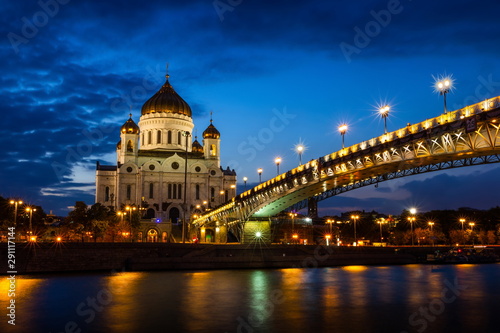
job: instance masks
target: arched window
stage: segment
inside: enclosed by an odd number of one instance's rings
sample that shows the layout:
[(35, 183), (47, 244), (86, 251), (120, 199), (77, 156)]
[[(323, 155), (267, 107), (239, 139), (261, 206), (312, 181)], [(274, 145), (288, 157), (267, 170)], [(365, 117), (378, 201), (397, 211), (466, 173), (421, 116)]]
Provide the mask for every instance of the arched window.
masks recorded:
[(153, 183), (150, 183), (149, 186), (149, 197), (151, 200), (154, 196), (154, 187)]
[(210, 156), (216, 156), (217, 154), (217, 149), (215, 144), (211, 144), (213, 145), (210, 145)]
[(182, 197), (182, 185), (180, 184), (178, 184), (178, 199), (181, 199)]
[(168, 199), (172, 199), (172, 184), (168, 184)]
[(127, 152), (133, 152), (133, 145), (132, 140), (129, 140), (127, 144)]
[(213, 187), (211, 187), (211, 201), (213, 202), (215, 199), (215, 188)]
[(108, 186), (106, 186), (105, 191), (105, 196), (104, 200), (105, 202), (109, 201), (109, 198), (110, 190)]
[(141, 140), (141, 146), (144, 146), (144, 133), (141, 133), (141, 137), (140, 142)]
[(169, 130), (167, 133), (167, 143), (170, 144), (172, 143), (172, 132)]
[(180, 145), (182, 145), (181, 137), (181, 133), (179, 130), (177, 133), (177, 143)]
[(176, 199), (177, 199), (177, 184), (173, 184), (173, 197), (171, 198)]
[(195, 196), (196, 200), (199, 200), (200, 198), (200, 185), (198, 184), (196, 184), (195, 192)]
[(130, 200), (131, 198), (131, 185), (127, 185), (126, 192), (126, 196), (127, 200)]
[(152, 144), (152, 131), (148, 131), (148, 144)]
[(157, 144), (161, 144), (161, 132), (159, 129), (157, 132)]

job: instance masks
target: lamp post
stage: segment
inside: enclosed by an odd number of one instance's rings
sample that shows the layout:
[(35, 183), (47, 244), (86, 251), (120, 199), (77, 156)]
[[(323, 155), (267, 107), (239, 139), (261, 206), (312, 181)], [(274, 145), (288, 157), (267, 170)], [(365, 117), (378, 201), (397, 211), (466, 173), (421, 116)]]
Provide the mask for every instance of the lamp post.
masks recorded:
[(451, 76), (447, 76), (436, 80), (434, 85), (435, 89), (439, 94), (444, 96), (444, 113), (447, 113), (447, 109), (446, 94), (450, 92), (453, 88), (453, 80)]
[(415, 221), (416, 220), (415, 215), (417, 212), (416, 208), (410, 208), (409, 212), (414, 216), (412, 216), (408, 217), (408, 221), (410, 222), (411, 228), (411, 238), (412, 246), (414, 246), (413, 226), (413, 224)]
[(380, 229), (380, 240), (381, 244), (383, 242), (382, 229), (382, 224), (387, 223), (384, 221), (377, 221), (378, 225), (379, 223)]
[(435, 223), (431, 221), (429, 221), (428, 224), (430, 227), (431, 234), (432, 246), (434, 246), (433, 228), (433, 226)]
[(183, 211), (182, 232), (182, 243), (185, 243), (186, 228), (187, 214), (187, 207), (186, 202), (188, 190), (187, 192), (187, 175), (188, 153), (188, 142), (189, 138), (191, 135), (189, 131), (183, 131), (183, 136), (185, 136), (185, 157), (184, 180)]
[(263, 170), (262, 168), (258, 168), (257, 173), (258, 171), (259, 177), (259, 183), (262, 183), (261, 177)]
[(384, 133), (387, 133), (387, 118), (389, 114), (390, 110), (390, 106), (388, 105), (382, 106), (384, 107), (379, 108), (379, 113), (382, 118), (383, 118), (384, 122)]
[(305, 150), (305, 149), (304, 145), (300, 144), (298, 144), (295, 148), (295, 149), (299, 156), (299, 165), (302, 165), (302, 154)]
[(343, 124), (339, 126), (338, 129), (341, 135), (342, 139), (342, 149), (346, 148), (345, 147), (344, 141), (345, 133), (347, 132), (348, 126), (345, 124)]
[(246, 187), (248, 178), (247, 177), (243, 177), (244, 185), (244, 189), (246, 192)]
[(32, 219), (33, 211), (36, 211), (36, 208), (28, 207), (27, 206), (26, 211), (29, 212), (29, 233), (31, 237), (33, 233), (32, 230)]
[(472, 245), (474, 245), (474, 240), (473, 229), (475, 225), (475, 223), (474, 222), (470, 222), (469, 225), (471, 227), (471, 231)]
[(18, 205), (24, 204), (22, 200), (10, 200), (10, 204), (13, 205), (14, 205), (14, 226), (17, 227), (17, 215)]
[(279, 175), (279, 167), (282, 160), (280, 157), (276, 157), (278, 158), (275, 158), (275, 162), (277, 166), (277, 175)]
[(327, 219), (326, 223), (329, 224), (329, 228), (331, 236), (333, 234), (332, 231), (332, 224), (336, 222), (335, 221), (331, 219)]
[(354, 222), (354, 237), (355, 243), (357, 246), (357, 241), (356, 226), (356, 222), (359, 218), (359, 215), (351, 215), (351, 218)]
[(462, 225), (462, 232), (464, 229), (464, 224), (466, 221), (466, 219), (464, 218), (460, 218), (459, 221)]
[(129, 210), (129, 220), (130, 236), (130, 240), (132, 243), (133, 239), (132, 222), (132, 211), (135, 211), (137, 208), (134, 206), (126, 206), (125, 208), (128, 212)]
[(297, 213), (292, 212), (290, 213), (289, 214), (292, 219), (292, 233), (294, 233), (294, 220), (297, 215)]

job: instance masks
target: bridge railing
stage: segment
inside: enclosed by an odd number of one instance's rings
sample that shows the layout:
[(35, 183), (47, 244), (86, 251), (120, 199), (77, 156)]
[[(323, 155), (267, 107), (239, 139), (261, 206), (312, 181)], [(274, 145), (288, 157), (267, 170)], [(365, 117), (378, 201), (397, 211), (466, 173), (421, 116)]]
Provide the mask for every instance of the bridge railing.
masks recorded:
[[(324, 156), (319, 159), (326, 162), (352, 154), (365, 149), (389, 142), (393, 140), (424, 131), (449, 123), (460, 120), (485, 111), (500, 108), (500, 95), (475, 104), (467, 106), (463, 108), (445, 113), (433, 118), (414, 124), (409, 124), (405, 127), (353, 145)], [(244, 200), (267, 189), (269, 187), (281, 182), (286, 181), (289, 176), (294, 176), (303, 174), (316, 167), (319, 162), (318, 160), (312, 160), (306, 163), (277, 176), (254, 187), (234, 197), (228, 202), (221, 205), (208, 212), (201, 217), (195, 220), (195, 222), (214, 215), (228, 209), (234, 208), (236, 203)]]

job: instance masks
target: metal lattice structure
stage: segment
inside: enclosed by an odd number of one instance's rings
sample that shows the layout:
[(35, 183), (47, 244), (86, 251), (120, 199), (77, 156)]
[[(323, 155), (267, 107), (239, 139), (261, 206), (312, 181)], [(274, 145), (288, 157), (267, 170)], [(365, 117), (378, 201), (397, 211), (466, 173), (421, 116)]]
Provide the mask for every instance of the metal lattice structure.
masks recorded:
[(386, 181), (423, 173), (462, 167), (500, 162), (500, 96), (495, 98), (429, 119), (337, 151), (284, 173), (243, 193), (193, 221), (194, 226), (209, 226), (214, 223), (236, 228), (248, 220), (267, 219), (290, 207), (298, 209), (304, 208), (310, 198), (317, 202), (348, 191)]

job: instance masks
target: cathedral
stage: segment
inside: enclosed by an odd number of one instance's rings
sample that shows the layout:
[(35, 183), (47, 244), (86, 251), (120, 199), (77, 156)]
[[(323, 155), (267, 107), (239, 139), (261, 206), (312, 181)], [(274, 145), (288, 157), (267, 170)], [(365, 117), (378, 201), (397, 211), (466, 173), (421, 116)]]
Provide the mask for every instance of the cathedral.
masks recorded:
[[(222, 203), (236, 195), (236, 173), (228, 167), (225, 169), (220, 166), (220, 133), (213, 124), (212, 118), (202, 135), (202, 143), (192, 136), (194, 125), (190, 106), (176, 92), (170, 83), (168, 73), (165, 83), (142, 107), (138, 124), (130, 117), (120, 128), (120, 140), (116, 147), (117, 165), (101, 165), (98, 161), (96, 167), (96, 202), (116, 210), (119, 214), (134, 213), (141, 216), (140, 229), (132, 238), (138, 241), (163, 242), (172, 241), (180, 241), (178, 233), (180, 223), (186, 222), (186, 236), (190, 234), (196, 236), (196, 231), (189, 229), (189, 221), (197, 215)], [(203, 241), (210, 241), (210, 235), (206, 234)]]

